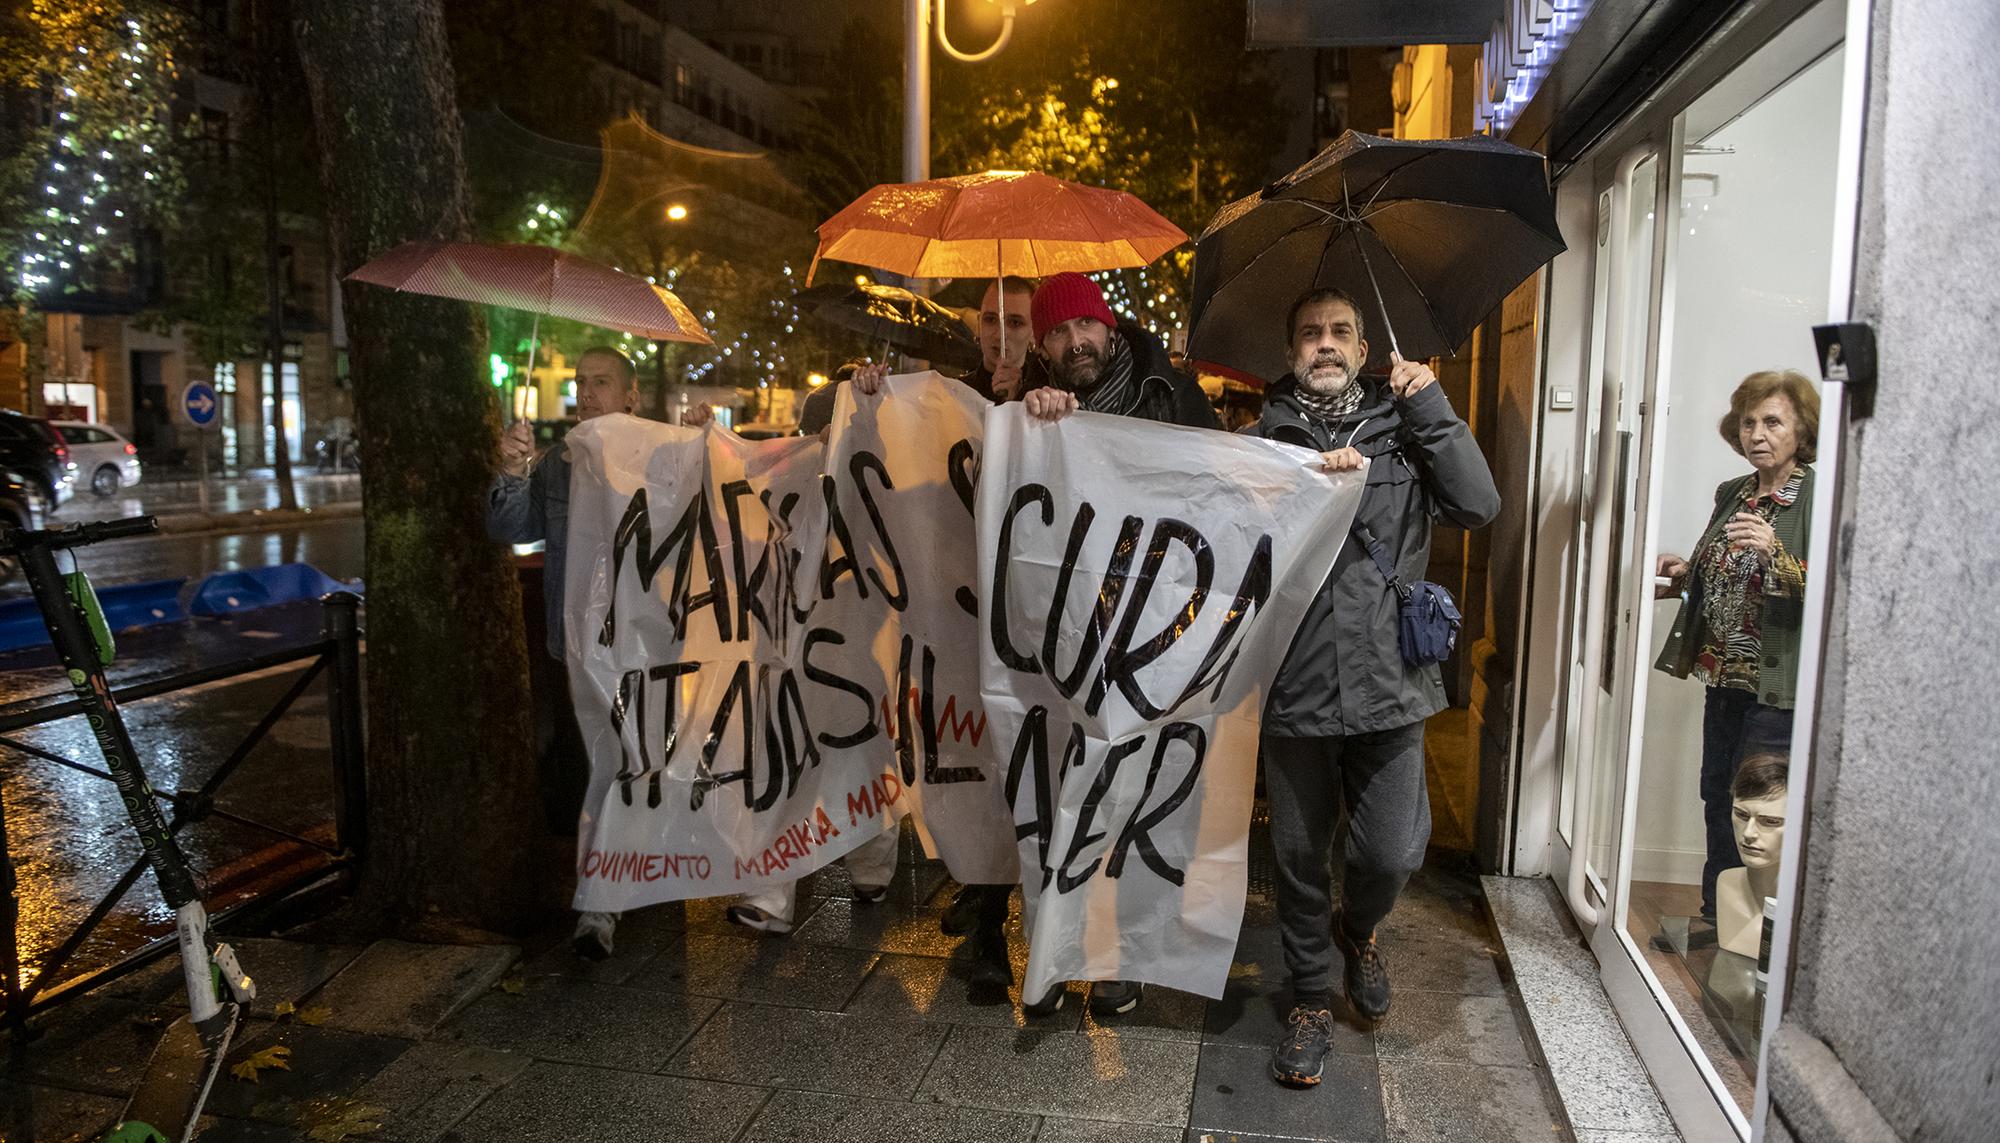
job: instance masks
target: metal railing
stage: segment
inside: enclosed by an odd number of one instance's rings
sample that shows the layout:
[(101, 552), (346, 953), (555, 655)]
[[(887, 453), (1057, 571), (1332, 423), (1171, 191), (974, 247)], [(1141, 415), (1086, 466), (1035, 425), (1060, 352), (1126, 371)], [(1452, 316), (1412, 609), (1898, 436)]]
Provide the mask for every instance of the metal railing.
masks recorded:
[[(113, 697), (120, 705), (298, 663), (305, 668), (206, 781), (194, 790), (153, 791), (171, 807), (169, 828), (175, 834), (210, 817), (232, 822), (315, 850), (326, 862), (211, 914), (217, 923), (334, 871), (352, 869), (366, 850), (366, 799), (360, 658), (359, 596), (337, 591), (325, 597), (322, 637), (314, 642), (148, 680), (113, 690)], [(320, 675), (326, 675), (330, 749), (333, 771), (333, 846), (216, 806), (215, 795)], [(7, 831), (4, 796), (0, 796), (0, 923), (6, 930), (0, 946), (0, 984), (6, 1024), (20, 1032), (29, 1014), (129, 973), (177, 948), (171, 932), (101, 968), (62, 981), (60, 971), (147, 871), (147, 859), (140, 855), (62, 942), (37, 960), (32, 979), (23, 984), (15, 862)], [(117, 797), (107, 770), (24, 743), (17, 732), (79, 715), (83, 706), (73, 698), (0, 715), (0, 748), (105, 780), (107, 796)], [(5, 770), (0, 770), (0, 795), (4, 795)]]

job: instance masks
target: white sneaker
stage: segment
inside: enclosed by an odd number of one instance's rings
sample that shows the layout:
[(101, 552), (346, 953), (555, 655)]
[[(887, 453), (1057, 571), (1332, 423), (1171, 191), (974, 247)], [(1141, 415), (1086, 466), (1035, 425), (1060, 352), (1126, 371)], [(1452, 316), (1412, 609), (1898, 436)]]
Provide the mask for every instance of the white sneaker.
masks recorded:
[(613, 951), (613, 935), (618, 914), (607, 912), (581, 912), (572, 939), (572, 949), (579, 956), (592, 960), (603, 960), (609, 958)]
[(735, 904), (728, 907), (725, 913), (726, 920), (756, 932), (772, 935), (785, 935), (790, 933), (793, 927), (791, 923), (754, 905), (744, 904)]

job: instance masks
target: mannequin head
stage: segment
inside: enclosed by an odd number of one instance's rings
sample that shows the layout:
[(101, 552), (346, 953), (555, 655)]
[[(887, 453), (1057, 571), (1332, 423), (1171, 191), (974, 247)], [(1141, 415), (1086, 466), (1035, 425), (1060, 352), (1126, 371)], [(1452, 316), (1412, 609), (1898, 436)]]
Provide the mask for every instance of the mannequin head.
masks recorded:
[(1785, 823), (1788, 771), (1788, 757), (1778, 754), (1758, 754), (1745, 758), (1740, 765), (1732, 786), (1733, 808), (1732, 818), (1738, 852), (1746, 868), (1759, 872), (1776, 870), (1780, 857)]

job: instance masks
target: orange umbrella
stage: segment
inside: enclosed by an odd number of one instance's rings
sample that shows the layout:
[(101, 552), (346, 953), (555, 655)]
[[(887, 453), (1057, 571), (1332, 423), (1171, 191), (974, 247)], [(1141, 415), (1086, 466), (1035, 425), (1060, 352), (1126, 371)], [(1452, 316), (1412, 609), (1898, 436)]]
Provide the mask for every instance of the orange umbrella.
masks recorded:
[(818, 228), (820, 240), (807, 281), (822, 259), (850, 262), (916, 278), (1001, 277), (1009, 273), (1037, 278), (1064, 271), (1086, 272), (1146, 265), (1187, 240), (1186, 233), (1129, 193), (1075, 183), (1036, 172), (998, 171), (874, 187)]

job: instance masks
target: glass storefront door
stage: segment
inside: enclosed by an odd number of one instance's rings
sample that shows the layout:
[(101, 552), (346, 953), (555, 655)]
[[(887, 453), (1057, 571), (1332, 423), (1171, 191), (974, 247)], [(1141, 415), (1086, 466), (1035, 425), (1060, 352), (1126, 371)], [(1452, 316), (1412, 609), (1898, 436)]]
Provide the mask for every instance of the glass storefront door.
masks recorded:
[(1591, 258), (1557, 263), (1549, 290), (1551, 339), (1583, 339), (1581, 466), (1573, 548), (1565, 729), (1554, 867), (1629, 1031), (1689, 1138), (1749, 1134), (1770, 967), (1758, 964), (1766, 912), (1783, 912), (1778, 874), (1791, 784), (1803, 782), (1809, 759), (1791, 757), (1797, 683), (1819, 538), (1810, 533), (1819, 388), (1811, 326), (1829, 319), (1837, 232), (1844, 85), (1841, 0), (1823, 0), (1704, 85), (1620, 131), (1607, 151), (1565, 174), (1589, 185), (1594, 233), (1568, 235), (1572, 249), (1591, 242)]

